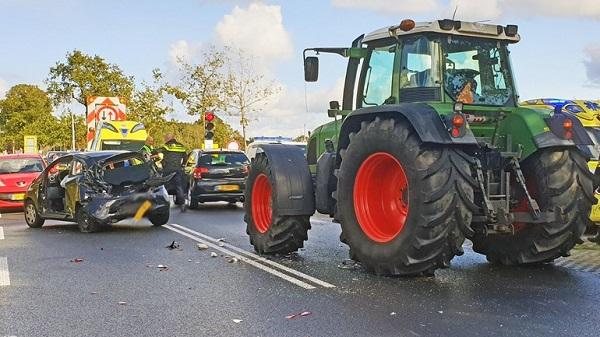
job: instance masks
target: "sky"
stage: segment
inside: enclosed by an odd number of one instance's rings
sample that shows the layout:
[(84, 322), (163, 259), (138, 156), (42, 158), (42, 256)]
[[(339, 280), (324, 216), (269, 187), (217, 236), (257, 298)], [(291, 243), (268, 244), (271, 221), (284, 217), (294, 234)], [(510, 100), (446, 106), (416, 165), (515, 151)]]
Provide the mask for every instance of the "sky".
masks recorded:
[[(322, 55), (319, 82), (306, 84), (303, 80), (302, 49), (310, 47), (344, 47), (361, 34), (398, 23), (405, 18), (423, 21), (452, 17), (455, 8), (457, 19), (479, 21), (487, 20), (501, 24), (518, 24), (522, 41), (511, 47), (512, 63), (521, 99), (545, 97), (600, 99), (600, 0), (289, 0), (285, 1), (219, 0), (102, 0), (0, 0), (0, 98), (11, 86), (21, 83), (37, 84), (44, 89), (49, 68), (74, 49), (105, 58), (108, 62), (118, 64), (127, 75), (133, 75), (138, 83), (151, 80), (152, 69), (159, 67), (174, 78), (176, 59), (199, 60), (204, 49), (211, 45), (231, 45), (244, 49), (256, 57), (256, 70), (281, 89), (250, 122), (249, 136), (271, 135), (296, 136), (329, 120), (326, 111), (329, 100), (341, 100), (346, 59), (332, 55)], [(171, 118), (193, 120), (174, 102), (176, 111)], [(238, 124), (234, 118), (220, 115), (237, 128)], [(75, 112), (84, 114), (83, 107), (77, 107)]]

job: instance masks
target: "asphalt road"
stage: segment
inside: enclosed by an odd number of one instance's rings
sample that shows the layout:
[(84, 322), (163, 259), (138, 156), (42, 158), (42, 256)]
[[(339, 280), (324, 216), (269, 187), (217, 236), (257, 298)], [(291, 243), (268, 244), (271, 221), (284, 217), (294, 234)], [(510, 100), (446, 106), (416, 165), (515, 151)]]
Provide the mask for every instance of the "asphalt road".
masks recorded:
[[(451, 268), (437, 271), (435, 277), (405, 278), (376, 277), (356, 266), (342, 264), (348, 255), (348, 248), (339, 242), (340, 227), (323, 217), (315, 217), (307, 246), (297, 254), (260, 261), (253, 254), (246, 235), (242, 209), (220, 204), (210, 204), (183, 214), (174, 208), (169, 226), (153, 227), (147, 222), (124, 222), (105, 232), (90, 234), (79, 233), (75, 225), (50, 221), (40, 230), (28, 229), (20, 213), (2, 214), (0, 225), (0, 336), (343, 336), (597, 336), (600, 329), (600, 251), (596, 246), (587, 245), (575, 250), (572, 257), (541, 267), (500, 267), (491, 265), (467, 247), (465, 255), (454, 259)], [(166, 248), (173, 240), (180, 244), (178, 250)], [(197, 250), (199, 241), (211, 246), (206, 250)], [(306, 311), (305, 316), (285, 317)], [(164, 270), (157, 268), (159, 264), (167, 266)]]

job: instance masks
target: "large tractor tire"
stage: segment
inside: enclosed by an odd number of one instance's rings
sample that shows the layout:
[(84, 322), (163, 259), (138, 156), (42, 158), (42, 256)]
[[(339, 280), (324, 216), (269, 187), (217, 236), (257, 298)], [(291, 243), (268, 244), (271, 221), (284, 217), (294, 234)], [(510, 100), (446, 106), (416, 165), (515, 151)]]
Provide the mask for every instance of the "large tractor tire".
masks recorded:
[(436, 144), (422, 143), (413, 129), (405, 120), (377, 119), (362, 123), (360, 131), (351, 135), (348, 147), (340, 152), (342, 160), (338, 175), (336, 218), (340, 220), (342, 228), (341, 240), (350, 246), (350, 255), (361, 262), (365, 268), (380, 275), (432, 275), (435, 269), (449, 266), (451, 259), (456, 255), (462, 255), (463, 234), (459, 228), (469, 226), (473, 216), (466, 205), (473, 202), (473, 190), (467, 179), (471, 179), (470, 167), (463, 153), (452, 147)]
[(244, 208), (245, 208), (245, 221), (247, 225), (247, 233), (250, 238), (250, 242), (259, 254), (284, 254), (296, 251), (303, 246), (304, 241), (308, 239), (308, 231), (310, 227), (310, 216), (306, 215), (290, 216), (281, 216), (277, 214), (277, 210), (273, 206), (277, 191), (274, 182), (274, 178), (271, 172), (271, 167), (265, 154), (258, 154), (252, 162), (246, 185)]
[[(592, 179), (593, 175), (588, 170), (585, 158), (575, 149), (543, 149), (524, 161), (522, 168), (528, 189), (543, 211), (552, 211), (559, 207), (564, 214), (555, 221), (541, 224), (519, 223), (514, 224), (515, 231), (514, 235), (486, 235), (479, 233), (472, 238), (474, 251), (485, 255), (490, 262), (508, 265), (546, 263), (562, 256), (568, 256), (569, 252), (580, 239), (585, 230), (592, 205), (595, 201)], [(512, 210), (516, 211), (528, 211), (528, 205), (520, 187), (515, 186), (511, 189), (519, 194), (514, 196), (519, 201)]]

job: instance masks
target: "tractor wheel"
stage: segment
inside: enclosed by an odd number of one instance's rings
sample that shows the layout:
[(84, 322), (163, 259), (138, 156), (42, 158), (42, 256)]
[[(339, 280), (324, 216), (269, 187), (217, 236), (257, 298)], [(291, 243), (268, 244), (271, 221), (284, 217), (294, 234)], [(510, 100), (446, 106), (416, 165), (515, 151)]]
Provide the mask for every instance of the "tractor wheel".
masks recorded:
[(338, 175), (336, 218), (341, 221), (343, 242), (349, 244), (351, 257), (358, 260), (369, 270), (382, 275), (431, 275), (435, 269), (448, 266), (454, 255), (462, 255), (462, 245), (464, 238), (460, 228), (469, 226), (472, 218), (471, 212), (466, 205), (473, 202), (473, 189), (466, 179), (470, 179), (470, 167), (465, 155), (457, 149), (446, 146), (422, 143), (412, 127), (404, 120), (384, 119), (377, 118), (370, 122), (363, 122), (360, 131), (350, 135), (350, 142), (347, 148), (341, 151), (342, 160)]
[(310, 227), (309, 216), (279, 216), (276, 209), (272, 207), (274, 196), (277, 191), (273, 191), (273, 179), (269, 163), (265, 154), (260, 154), (253, 160), (246, 186), (244, 207), (245, 211), (245, 221), (247, 225), (247, 233), (250, 237), (250, 242), (258, 253), (265, 254), (283, 254), (295, 251), (303, 247), (303, 242), (308, 239), (308, 231)]
[[(540, 263), (550, 262), (559, 257), (568, 255), (568, 253), (580, 239), (585, 230), (592, 205), (595, 201), (591, 174), (588, 169), (585, 158), (575, 150), (565, 149), (544, 149), (533, 155), (523, 163), (522, 168), (528, 188), (532, 196), (538, 203), (542, 211), (550, 211), (560, 207), (564, 216), (553, 222), (537, 224), (521, 223), (514, 223), (515, 235), (486, 235), (479, 233), (472, 238), (474, 251), (484, 254), (490, 262), (508, 265)], [(528, 205), (519, 186), (515, 186), (511, 189), (520, 195), (514, 195), (519, 201), (512, 211), (528, 211)]]

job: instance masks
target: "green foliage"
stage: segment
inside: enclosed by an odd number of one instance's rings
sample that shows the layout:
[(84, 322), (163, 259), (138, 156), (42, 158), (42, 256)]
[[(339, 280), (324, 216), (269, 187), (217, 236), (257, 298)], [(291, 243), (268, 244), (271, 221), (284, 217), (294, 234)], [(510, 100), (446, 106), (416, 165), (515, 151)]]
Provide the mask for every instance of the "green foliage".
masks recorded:
[(159, 69), (153, 70), (154, 83), (151, 86), (143, 82), (141, 90), (136, 90), (132, 98), (128, 107), (128, 119), (142, 122), (150, 134), (165, 128), (167, 122), (165, 118), (169, 113), (174, 112), (172, 108), (164, 104), (164, 94), (165, 90), (164, 86), (160, 86), (160, 81), (162, 77)]
[(50, 100), (44, 91), (33, 85), (21, 84), (12, 87), (7, 93), (4, 99), (0, 101), (0, 139), (3, 149), (23, 148), (23, 135), (38, 135), (38, 144), (47, 144), (50, 142), (48, 134), (38, 133), (57, 122), (52, 114), (52, 105)]
[(70, 103), (73, 99), (85, 106), (87, 97), (92, 96), (113, 96), (124, 97), (128, 100), (131, 98), (134, 87), (133, 77), (126, 76), (118, 66), (113, 64), (108, 63), (102, 58), (98, 56), (89, 56), (78, 50), (74, 50), (66, 55), (66, 62), (57, 62), (55, 66), (51, 68), (47, 80), (48, 92), (56, 106), (62, 103)]
[(211, 48), (204, 53), (202, 62), (197, 64), (192, 64), (182, 59), (178, 60), (180, 79), (178, 84), (165, 86), (166, 92), (176, 97), (186, 108), (189, 115), (196, 116), (200, 116), (207, 111), (221, 111), (225, 109), (224, 94), (224, 88), (223, 84), (224, 78), (222, 70), (227, 61), (226, 57), (224, 52)]

